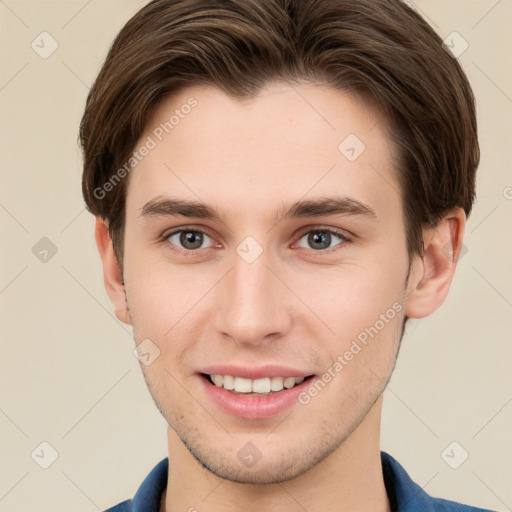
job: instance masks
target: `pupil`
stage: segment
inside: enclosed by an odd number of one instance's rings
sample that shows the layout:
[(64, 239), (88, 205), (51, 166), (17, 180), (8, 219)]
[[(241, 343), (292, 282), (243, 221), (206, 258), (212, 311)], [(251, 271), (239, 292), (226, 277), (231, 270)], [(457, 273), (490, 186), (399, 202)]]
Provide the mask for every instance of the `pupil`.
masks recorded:
[(180, 237), (180, 242), (185, 248), (190, 249), (195, 249), (200, 247), (202, 243), (202, 236), (200, 233), (192, 232), (183, 232)]
[(311, 233), (308, 240), (313, 249), (320, 249), (329, 247), (331, 239), (330, 233), (321, 232)]

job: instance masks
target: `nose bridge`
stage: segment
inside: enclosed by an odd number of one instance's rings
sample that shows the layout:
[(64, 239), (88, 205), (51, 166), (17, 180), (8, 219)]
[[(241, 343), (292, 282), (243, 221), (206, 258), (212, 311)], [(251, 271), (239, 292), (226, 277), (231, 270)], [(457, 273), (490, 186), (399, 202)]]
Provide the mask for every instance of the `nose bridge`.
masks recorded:
[(217, 330), (240, 343), (257, 343), (269, 338), (284, 334), (290, 327), (290, 313), (279, 282), (269, 267), (271, 263), (270, 259), (262, 247), (258, 249), (249, 241), (247, 246), (242, 242), (237, 249), (237, 253), (233, 255), (233, 268), (223, 281), (216, 325)]

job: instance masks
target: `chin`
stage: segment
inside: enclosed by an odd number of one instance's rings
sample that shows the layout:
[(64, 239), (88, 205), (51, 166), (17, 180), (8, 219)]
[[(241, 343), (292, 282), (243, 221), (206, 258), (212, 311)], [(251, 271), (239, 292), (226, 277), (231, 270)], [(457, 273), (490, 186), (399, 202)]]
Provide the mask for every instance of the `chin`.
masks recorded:
[(262, 436), (260, 441), (254, 439), (254, 443), (242, 441), (240, 449), (233, 449), (233, 438), (224, 451), (220, 445), (213, 449), (215, 442), (189, 434), (186, 439), (178, 433), (182, 441), (190, 453), (201, 466), (217, 477), (238, 483), (261, 485), (276, 484), (294, 479), (307, 472), (335, 451), (345, 441), (345, 436), (339, 436), (320, 442), (318, 438), (316, 444), (305, 443), (302, 447), (294, 440), (288, 437), (288, 443), (284, 442), (275, 445), (267, 440)]

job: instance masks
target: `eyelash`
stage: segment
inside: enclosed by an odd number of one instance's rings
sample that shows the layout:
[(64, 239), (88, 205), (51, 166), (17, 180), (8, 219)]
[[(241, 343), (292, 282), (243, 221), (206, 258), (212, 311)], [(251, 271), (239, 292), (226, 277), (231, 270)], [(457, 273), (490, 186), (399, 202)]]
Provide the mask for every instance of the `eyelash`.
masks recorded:
[[(352, 239), (342, 232), (332, 228), (324, 228), (320, 226), (316, 226), (314, 227), (310, 227), (299, 235), (294, 243), (294, 244), (301, 240), (306, 235), (310, 233), (328, 233), (341, 239), (341, 242), (330, 248), (317, 250), (313, 249), (308, 249), (316, 254), (324, 254), (339, 250), (339, 246), (352, 242)], [(185, 232), (191, 232), (205, 235), (214, 240), (214, 237), (207, 231), (193, 227), (183, 226), (177, 229), (167, 232), (162, 236), (162, 242), (166, 242), (170, 250), (181, 255), (192, 255), (198, 254), (201, 249), (190, 250), (178, 247), (167, 240), (175, 234)]]

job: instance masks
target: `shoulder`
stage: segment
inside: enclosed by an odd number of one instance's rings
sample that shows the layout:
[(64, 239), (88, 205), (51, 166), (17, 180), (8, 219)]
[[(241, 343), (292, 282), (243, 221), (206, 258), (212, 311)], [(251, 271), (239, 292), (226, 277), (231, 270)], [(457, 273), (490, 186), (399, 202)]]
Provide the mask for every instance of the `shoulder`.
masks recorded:
[(160, 503), (167, 484), (168, 468), (168, 458), (164, 458), (151, 470), (142, 483), (133, 498), (122, 502), (104, 511), (105, 512), (158, 512), (160, 509)]
[(432, 510), (442, 512), (494, 512), (489, 510), (475, 507), (439, 498), (430, 498), (432, 505)]
[(405, 470), (395, 459), (385, 452), (381, 452), (381, 459), (384, 479), (386, 488), (393, 512), (414, 512), (418, 511), (425, 512), (493, 512), (489, 510), (475, 507), (440, 498), (433, 497), (426, 493), (418, 484), (413, 481)]
[(132, 500), (126, 500), (104, 511), (105, 512), (131, 512), (132, 510)]

